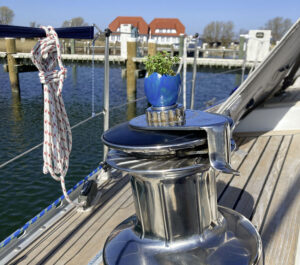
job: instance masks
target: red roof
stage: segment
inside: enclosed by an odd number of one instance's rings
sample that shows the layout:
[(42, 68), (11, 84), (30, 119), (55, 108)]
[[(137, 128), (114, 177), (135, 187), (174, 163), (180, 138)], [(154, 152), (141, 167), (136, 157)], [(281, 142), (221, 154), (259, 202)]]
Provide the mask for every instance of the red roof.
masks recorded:
[(148, 25), (142, 17), (131, 17), (119, 16), (109, 24), (109, 29), (114, 32), (119, 28), (121, 24), (130, 24), (137, 28), (139, 34), (148, 34)]
[[(179, 19), (175, 18), (156, 18), (152, 20), (153, 21), (149, 24), (150, 30), (152, 35), (159, 35), (174, 36), (178, 36), (181, 34), (185, 34), (185, 28), (184, 26)], [(176, 30), (176, 34), (174, 33), (155, 33), (156, 28), (157, 29), (174, 29)]]

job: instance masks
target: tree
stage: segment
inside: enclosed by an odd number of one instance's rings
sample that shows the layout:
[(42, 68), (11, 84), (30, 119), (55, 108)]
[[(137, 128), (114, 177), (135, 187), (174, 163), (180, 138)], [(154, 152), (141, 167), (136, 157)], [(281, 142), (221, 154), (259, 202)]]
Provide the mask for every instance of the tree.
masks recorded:
[(230, 21), (226, 22), (214, 21), (210, 23), (204, 28), (203, 35), (203, 37), (204, 41), (209, 43), (216, 42), (220, 42), (225, 46), (229, 44), (233, 39), (234, 38), (234, 34), (233, 30), (234, 26), (233, 22)]
[(89, 24), (83, 21), (85, 20), (81, 17), (76, 17), (74, 18), (70, 19), (72, 20), (67, 20), (63, 22), (62, 27), (73, 27), (86, 26)]
[(229, 21), (227, 22), (223, 22), (221, 25), (221, 33), (220, 40), (222, 44), (222, 45), (227, 46), (233, 41), (234, 35), (234, 31), (233, 33), (234, 26), (233, 22)]
[(0, 9), (0, 24), (9, 24), (13, 21), (14, 13), (11, 9), (6, 6), (1, 6)]
[(214, 42), (219, 41), (220, 37), (220, 31), (221, 27), (220, 22), (215, 21), (213, 22), (212, 22), (207, 25), (206, 26), (203, 31), (203, 38), (205, 42), (210, 43)]
[(272, 34), (272, 38), (274, 42), (279, 41), (282, 37), (288, 30), (292, 25), (292, 23), (290, 19), (285, 19), (281, 17), (275, 17), (275, 18), (268, 20), (266, 24), (265, 25), (265, 29), (267, 29), (271, 30)]
[(38, 28), (42, 25), (36, 23), (35, 21), (31, 22), (29, 24), (30, 27)]

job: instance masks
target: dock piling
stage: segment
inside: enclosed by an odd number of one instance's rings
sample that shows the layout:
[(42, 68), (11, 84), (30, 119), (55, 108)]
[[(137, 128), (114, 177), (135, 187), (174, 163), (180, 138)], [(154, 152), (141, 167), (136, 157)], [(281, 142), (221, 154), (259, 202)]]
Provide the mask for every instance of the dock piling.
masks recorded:
[(156, 54), (157, 50), (157, 45), (156, 40), (152, 39), (149, 39), (148, 44), (148, 56), (152, 56)]
[[(129, 38), (127, 41), (127, 60), (126, 64), (127, 72), (127, 101), (132, 101), (136, 99), (136, 78), (135, 74), (136, 68), (136, 64), (133, 60), (137, 55), (137, 39), (135, 38)], [(135, 117), (136, 107), (136, 102), (135, 102), (128, 104), (128, 108), (127, 117), (129, 119)]]
[(20, 94), (20, 90), (18, 73), (16, 68), (15, 67), (16, 63), (17, 64), (15, 59), (12, 54), (16, 54), (17, 50), (16, 49), (16, 39), (14, 38), (6, 38), (5, 40), (6, 44), (7, 60), (8, 66), (9, 76), (11, 87), (12, 92)]
[(184, 43), (185, 39), (184, 34), (180, 34), (179, 41), (179, 57), (182, 57), (183, 55)]
[(244, 47), (245, 41), (245, 37), (241, 36), (240, 35), (239, 48), (239, 54), (238, 58), (240, 59), (244, 59), (245, 55)]
[(71, 54), (75, 54), (75, 39), (71, 39)]

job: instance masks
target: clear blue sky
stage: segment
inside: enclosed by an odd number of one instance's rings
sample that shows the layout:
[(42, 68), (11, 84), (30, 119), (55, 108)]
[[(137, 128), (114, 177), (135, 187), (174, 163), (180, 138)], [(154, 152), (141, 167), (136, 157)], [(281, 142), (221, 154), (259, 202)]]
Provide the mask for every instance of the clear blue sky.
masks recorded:
[(291, 19), (294, 23), (300, 16), (300, 0), (275, 0), (271, 1), (263, 0), (214, 0), (154, 0), (150, 1), (134, 0), (28, 0), (0, 0), (0, 6), (7, 6), (14, 11), (15, 15), (13, 22), (14, 25), (19, 25), (28, 26), (32, 20), (41, 25), (51, 25), (55, 27), (59, 27), (66, 20), (79, 16), (83, 17), (86, 22), (91, 24), (95, 23), (103, 30), (116, 16), (142, 16), (148, 24), (154, 17), (175, 17), (179, 18), (186, 28), (186, 33), (191, 34), (198, 32), (201, 34), (205, 25), (214, 20), (221, 21), (234, 21), (236, 33), (240, 29), (256, 29), (263, 26), (267, 20), (279, 16)]

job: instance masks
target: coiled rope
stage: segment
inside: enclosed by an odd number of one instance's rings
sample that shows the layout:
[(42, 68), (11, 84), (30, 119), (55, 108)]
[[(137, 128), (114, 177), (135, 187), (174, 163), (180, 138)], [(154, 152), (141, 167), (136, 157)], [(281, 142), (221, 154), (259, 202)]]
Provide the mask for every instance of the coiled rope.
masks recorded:
[[(60, 46), (57, 35), (53, 27), (49, 26), (47, 27), (42, 27), (46, 33), (46, 38), (39, 40), (31, 52), (33, 62), (38, 69), (40, 80), (44, 87), (44, 131), (43, 154), (43, 158), (44, 162), (43, 167), (43, 173), (45, 174), (49, 173), (55, 180), (60, 181), (63, 193), (67, 201), (72, 204), (79, 205), (79, 204), (72, 202), (67, 193), (65, 185), (65, 177), (67, 173), (69, 165), (69, 158), (72, 147), (72, 133), (62, 97), (62, 91), (64, 79), (66, 78), (67, 70), (62, 64)], [(59, 70), (56, 69), (58, 65)]]

